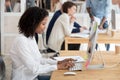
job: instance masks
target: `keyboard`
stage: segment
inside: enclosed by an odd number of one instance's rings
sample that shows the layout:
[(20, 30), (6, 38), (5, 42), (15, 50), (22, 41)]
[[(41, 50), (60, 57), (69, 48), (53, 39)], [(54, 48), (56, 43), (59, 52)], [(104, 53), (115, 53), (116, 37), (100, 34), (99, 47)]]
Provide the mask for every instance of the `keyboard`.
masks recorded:
[(81, 70), (82, 70), (82, 64), (84, 63), (76, 62), (75, 61), (75, 66), (74, 66), (71, 68), (69, 68), (70, 71)]

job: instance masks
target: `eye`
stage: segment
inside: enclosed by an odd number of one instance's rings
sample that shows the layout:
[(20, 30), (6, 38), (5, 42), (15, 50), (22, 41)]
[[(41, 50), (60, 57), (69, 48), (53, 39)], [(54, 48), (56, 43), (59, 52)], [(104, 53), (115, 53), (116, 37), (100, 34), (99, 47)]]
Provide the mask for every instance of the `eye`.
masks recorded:
[(42, 25), (46, 25), (46, 23), (42, 23)]

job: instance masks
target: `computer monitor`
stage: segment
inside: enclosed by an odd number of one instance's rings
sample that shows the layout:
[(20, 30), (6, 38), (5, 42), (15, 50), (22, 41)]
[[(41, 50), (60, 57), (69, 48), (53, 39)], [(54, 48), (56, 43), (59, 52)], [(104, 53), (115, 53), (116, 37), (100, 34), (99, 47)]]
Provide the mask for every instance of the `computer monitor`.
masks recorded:
[(98, 23), (95, 21), (94, 20), (91, 24), (91, 29), (89, 39), (87, 51), (87, 54), (88, 58), (86, 64), (86, 68), (87, 68), (91, 61), (95, 50), (96, 43), (98, 32)]
[(113, 8), (111, 11), (111, 17), (112, 29), (116, 29), (116, 17), (115, 10)]

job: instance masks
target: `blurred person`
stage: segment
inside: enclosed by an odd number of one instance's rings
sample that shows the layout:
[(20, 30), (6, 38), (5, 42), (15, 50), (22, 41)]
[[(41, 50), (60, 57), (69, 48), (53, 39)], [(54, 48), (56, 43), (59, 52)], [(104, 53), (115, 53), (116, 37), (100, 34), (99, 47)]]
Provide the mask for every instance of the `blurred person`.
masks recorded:
[(114, 9), (116, 13), (120, 13), (120, 8), (119, 3), (120, 5), (120, 0), (112, 0), (112, 9)]
[(61, 9), (63, 3), (67, 1), (68, 0), (52, 0), (52, 6), (51, 4), (52, 8), (51, 6), (51, 11), (54, 12)]
[(5, 0), (5, 12), (12, 12), (11, 1), (9, 0)]
[(120, 9), (120, 0), (112, 0), (113, 5), (114, 4), (118, 4), (118, 5)]
[[(53, 16), (49, 23), (46, 33), (46, 44), (48, 44), (48, 41), (50, 36), (55, 23), (56, 23), (57, 19), (64, 13), (61, 8), (60, 10), (56, 11)], [(76, 22), (75, 21), (73, 27), (75, 28), (72, 29), (72, 33), (78, 33), (83, 31), (87, 29), (85, 26), (82, 26), (80, 25)], [(79, 50), (80, 44), (69, 44), (69, 45), (68, 49), (71, 50)], [(55, 51), (49, 48), (46, 50), (49, 52), (53, 52)], [(75, 19), (73, 16), (72, 17)], [(63, 1), (63, 3), (64, 3), (64, 2)], [(68, 4), (68, 6), (69, 6), (69, 5)], [(74, 46), (73, 47), (73, 45), (74, 45)]]
[[(96, 17), (100, 19), (100, 22), (99, 29), (107, 29), (109, 25), (107, 20), (108, 16), (108, 13), (109, 15), (111, 11), (111, 7), (112, 3), (111, 5), (112, 1), (110, 0), (86, 0), (86, 5), (87, 11), (91, 20), (92, 23), (95, 19), (93, 18)], [(110, 47), (110, 44), (106, 44), (105, 47), (106, 45), (106, 50), (108, 51)]]
[(26, 0), (26, 8), (33, 7), (35, 6), (35, 0)]
[[(55, 18), (57, 18), (55, 22), (53, 22), (54, 24), (52, 27), (49, 37), (48, 41), (48, 45), (49, 49), (53, 50), (51, 51), (59, 52), (60, 50), (64, 50), (64, 45), (65, 47), (64, 42), (65, 36), (70, 36), (71, 33), (74, 28), (73, 25), (74, 27), (75, 17), (73, 16), (76, 12), (76, 5), (72, 2), (68, 1), (66, 2), (62, 5), (62, 9), (63, 13), (62, 14), (60, 13), (61, 14), (56, 14), (57, 17)], [(74, 48), (72, 44), (71, 47), (73, 49), (75, 49), (75, 46)], [(77, 46), (77, 49), (79, 49), (79, 46)]]
[(13, 8), (13, 12), (20, 12), (21, 10), (21, 5), (19, 4), (21, 4), (20, 0), (16, 0), (16, 1)]

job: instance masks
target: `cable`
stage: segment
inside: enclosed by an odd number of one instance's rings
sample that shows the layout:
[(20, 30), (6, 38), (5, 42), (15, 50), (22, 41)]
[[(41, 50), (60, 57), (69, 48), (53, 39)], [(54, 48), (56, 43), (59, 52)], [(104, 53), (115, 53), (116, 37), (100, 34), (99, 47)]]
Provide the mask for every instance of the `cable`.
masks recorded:
[(101, 52), (99, 47), (100, 56), (104, 65), (104, 68), (112, 68), (118, 66), (120, 63), (120, 61), (115, 64), (114, 64), (110, 66), (109, 66), (105, 63), (105, 59), (104, 61), (102, 54), (102, 50)]

